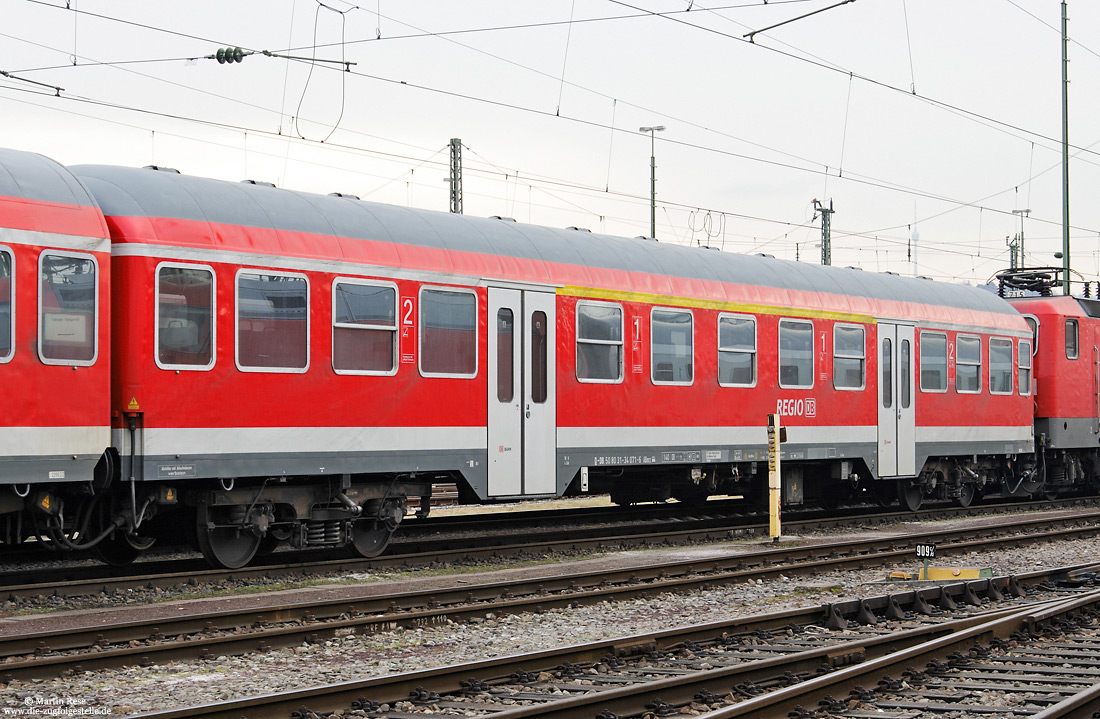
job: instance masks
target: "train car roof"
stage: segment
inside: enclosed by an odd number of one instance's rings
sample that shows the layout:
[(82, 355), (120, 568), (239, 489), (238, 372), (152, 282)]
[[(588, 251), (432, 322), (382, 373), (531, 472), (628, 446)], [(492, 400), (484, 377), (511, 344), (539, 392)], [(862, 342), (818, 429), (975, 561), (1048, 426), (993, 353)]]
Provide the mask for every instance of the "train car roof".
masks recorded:
[(107, 237), (106, 229), (95, 198), (67, 168), (44, 156), (34, 153), (0, 148), (0, 227), (49, 233), (99, 238)]
[[(423, 269), (497, 279), (610, 288), (632, 292), (726, 300), (730, 284), (765, 289), (763, 302), (800, 307), (809, 306), (919, 318), (958, 319), (957, 310), (966, 310), (966, 320), (1016, 330), (1022, 323), (1011, 306), (993, 293), (964, 285), (681, 246), (641, 238), (627, 239), (571, 229), (556, 229), (499, 219), (481, 218), (280, 189), (269, 186), (198, 178), (170, 171), (102, 166), (78, 166), (70, 169), (91, 189), (108, 218), (128, 218), (127, 231), (115, 241), (171, 244), (149, 220), (168, 219), (205, 229), (188, 241), (194, 246), (284, 256), (364, 263), (364, 244), (378, 265), (414, 268), (427, 261)], [(232, 227), (250, 227), (249, 238), (234, 247)]]
[(1039, 296), (1027, 296), (1010, 298), (1006, 300), (1022, 313), (1043, 314), (1052, 314), (1076, 318), (1090, 317), (1095, 318), (1100, 317), (1100, 300), (1096, 299), (1065, 295)]

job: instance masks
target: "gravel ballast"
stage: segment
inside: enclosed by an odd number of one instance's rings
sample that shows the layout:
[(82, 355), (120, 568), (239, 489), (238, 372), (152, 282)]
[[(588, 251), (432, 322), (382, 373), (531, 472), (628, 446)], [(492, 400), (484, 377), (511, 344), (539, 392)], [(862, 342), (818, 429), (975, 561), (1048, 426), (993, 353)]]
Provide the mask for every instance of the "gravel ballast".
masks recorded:
[[(173, 708), (484, 659), (795, 608), (890, 592), (881, 583), (889, 570), (879, 569), (740, 583), (683, 594), (661, 594), (647, 598), (530, 614), (496, 616), (490, 612), (471, 621), (368, 635), (351, 635), (324, 642), (245, 656), (83, 673), (53, 680), (14, 682), (0, 691), (0, 709), (43, 707), (42, 713), (25, 713), (21, 716), (60, 716), (48, 713), (41, 699), (73, 700), (64, 716), (117, 716)], [(345, 577), (339, 586), (316, 586), (293, 591), (304, 599), (332, 592), (370, 593), (553, 574), (576, 569), (577, 560), (455, 574), (434, 572), (390, 578), (371, 576)], [(274, 597), (270, 594), (163, 603), (117, 610), (72, 611), (43, 615), (0, 616), (0, 632), (20, 632), (134, 618), (146, 613), (156, 614), (224, 608), (232, 602), (290, 602), (285, 591)], [(1032, 545), (1001, 552), (943, 557), (936, 565), (990, 567), (998, 574), (1019, 573), (1080, 563), (1097, 554), (1095, 539)], [(761, 548), (762, 543), (744, 541), (676, 549), (620, 552), (578, 560), (586, 568), (643, 564)], [(877, 529), (868, 534), (891, 535), (917, 527)], [(916, 560), (897, 569), (915, 570)], [(834, 535), (816, 537), (817, 541), (839, 539)], [(952, 524), (939, 522), (936, 529)]]

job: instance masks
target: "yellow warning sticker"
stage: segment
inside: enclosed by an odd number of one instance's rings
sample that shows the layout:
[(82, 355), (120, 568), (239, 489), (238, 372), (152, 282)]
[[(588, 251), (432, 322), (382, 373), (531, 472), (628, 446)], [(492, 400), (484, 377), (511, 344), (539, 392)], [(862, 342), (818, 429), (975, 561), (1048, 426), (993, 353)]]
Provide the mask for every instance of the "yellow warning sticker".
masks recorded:
[(128, 410), (135, 410), (139, 409), (139, 404), (136, 397), (132, 397), (128, 405)]

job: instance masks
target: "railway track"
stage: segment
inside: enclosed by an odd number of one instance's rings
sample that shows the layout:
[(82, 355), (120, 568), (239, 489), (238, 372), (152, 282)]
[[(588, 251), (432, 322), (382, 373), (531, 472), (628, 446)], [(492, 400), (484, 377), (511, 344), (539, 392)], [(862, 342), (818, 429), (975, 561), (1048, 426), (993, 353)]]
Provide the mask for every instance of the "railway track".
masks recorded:
[(959, 528), (917, 532), (898, 536), (789, 547), (775, 547), (688, 560), (482, 584), (317, 601), (290, 603), (240, 610), (185, 614), (143, 622), (129, 622), (0, 637), (0, 681), (51, 678), (69, 670), (75, 672), (131, 665), (162, 664), (171, 660), (207, 658), (267, 650), (276, 647), (321, 642), (335, 637), (467, 620), (490, 612), (497, 614), (535, 611), (637, 597), (658, 592), (697, 590), (719, 585), (783, 576), (812, 576), (819, 573), (894, 565), (911, 560), (915, 542), (936, 542), (946, 554), (982, 551), (1031, 543), (1100, 535), (1100, 512), (1090, 512), (1073, 519), (1017, 519), (979, 528)]
[[(149, 719), (269, 717), (308, 719), (346, 715), (392, 719), (411, 719), (427, 715), (491, 716), (497, 719), (544, 717), (578, 717), (607, 719), (632, 717), (733, 716), (819, 718), (838, 716), (908, 719), (918, 714), (889, 713), (888, 702), (862, 690), (852, 700), (837, 702), (825, 694), (846, 689), (854, 677), (874, 683), (885, 669), (912, 682), (917, 672), (906, 670), (906, 662), (941, 656), (932, 674), (945, 677), (952, 663), (970, 670), (990, 670), (951, 656), (997, 637), (1001, 649), (1015, 652), (1007, 661), (1022, 661), (1023, 631), (1050, 625), (1068, 627), (1066, 619), (1100, 603), (1100, 591), (1081, 593), (1081, 577), (1095, 578), (1096, 565), (1060, 575), (1060, 585), (1036, 575), (1021, 582), (1011, 577), (979, 580), (854, 601), (758, 616), (473, 663), (141, 715)], [(1075, 693), (1084, 680), (1062, 683), (1061, 696)], [(1034, 681), (1021, 666), (1009, 681)], [(1081, 667), (1078, 677), (1097, 676)], [(804, 704), (820, 694), (822, 704)], [(1090, 647), (1094, 661), (1100, 645)]]
[[(685, 516), (683, 505), (659, 506), (625, 515), (619, 509), (589, 508), (579, 512), (554, 510), (500, 514), (463, 515), (410, 522), (385, 555), (371, 559), (339, 557), (319, 552), (280, 552), (255, 565), (233, 570), (215, 570), (196, 558), (144, 563), (119, 568), (100, 565), (28, 569), (0, 574), (0, 599), (15, 600), (49, 596), (70, 597), (214, 583), (240, 583), (259, 580), (297, 579), (351, 572), (401, 570), (428, 565), (451, 565), (515, 557), (572, 554), (618, 548), (656, 546), (723, 540), (738, 535), (749, 537), (767, 534), (767, 520), (757, 514), (731, 513), (731, 504), (717, 503)], [(931, 508), (915, 512), (884, 512), (866, 507), (849, 509), (840, 514), (817, 511), (806, 512), (801, 518), (784, 520), (785, 531), (793, 533), (857, 525), (861, 527), (948, 518), (975, 517), (1008, 513), (1097, 506), (1098, 498), (1078, 498), (1061, 500), (1002, 503), (977, 506)], [(655, 523), (663, 528), (654, 532)]]

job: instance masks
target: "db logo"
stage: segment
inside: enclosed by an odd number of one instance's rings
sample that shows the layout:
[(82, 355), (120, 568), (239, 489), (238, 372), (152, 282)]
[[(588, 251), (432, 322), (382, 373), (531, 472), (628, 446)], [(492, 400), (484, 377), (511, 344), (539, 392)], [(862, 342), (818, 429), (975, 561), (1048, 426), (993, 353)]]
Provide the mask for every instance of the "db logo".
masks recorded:
[(777, 406), (776, 413), (782, 416), (791, 416), (816, 417), (816, 401), (813, 397), (804, 399), (781, 399), (777, 401)]

